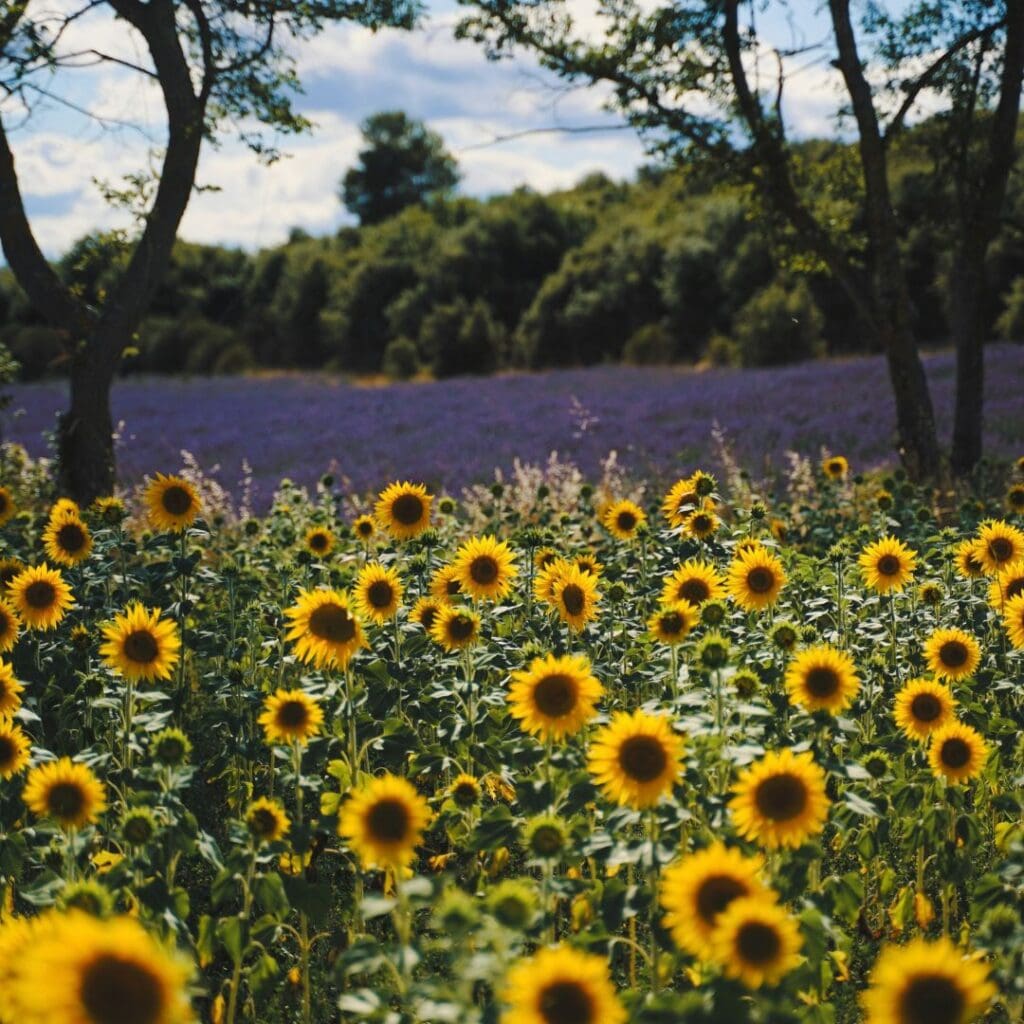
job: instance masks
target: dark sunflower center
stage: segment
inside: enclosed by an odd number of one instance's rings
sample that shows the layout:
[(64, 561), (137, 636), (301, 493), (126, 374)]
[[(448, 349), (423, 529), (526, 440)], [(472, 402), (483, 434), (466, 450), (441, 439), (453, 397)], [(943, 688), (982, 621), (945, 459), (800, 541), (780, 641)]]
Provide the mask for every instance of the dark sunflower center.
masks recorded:
[(901, 563), (899, 558), (892, 554), (887, 554), (879, 558), (876, 564), (876, 569), (879, 575), (886, 576), (893, 576), (899, 574), (901, 567)]
[(293, 700), (282, 703), (277, 710), (277, 722), (279, 726), (289, 729), (298, 729), (304, 727), (308, 720), (309, 714), (307, 706), (302, 702)]
[(166, 512), (173, 516), (183, 516), (191, 509), (193, 501), (190, 491), (179, 485), (173, 485), (166, 488), (162, 495), (161, 502)]
[(760, 594), (764, 594), (771, 591), (775, 583), (775, 574), (767, 567), (760, 566), (752, 569), (747, 575), (747, 583), (749, 588), (753, 593)]
[(410, 821), (408, 809), (401, 800), (386, 798), (377, 801), (367, 813), (367, 828), (373, 839), (387, 843), (399, 843), (407, 837)]
[(86, 544), (86, 533), (80, 525), (73, 523), (65, 523), (58, 531), (56, 537), (58, 545), (63, 551), (69, 554), (75, 554), (84, 548)]
[(557, 673), (543, 677), (536, 685), (533, 692), (534, 703), (539, 711), (547, 717), (556, 718), (566, 715), (574, 709), (577, 701), (577, 693), (574, 681), (566, 675)]
[(446, 583), (446, 593), (450, 596), (458, 595), (462, 591), (461, 583), (459, 580), (453, 577), (448, 579)]
[(713, 524), (711, 518), (705, 513), (697, 513), (692, 516), (690, 520), (692, 529), (697, 533), (706, 532), (710, 530)]
[(709, 876), (698, 888), (696, 899), (697, 912), (701, 919), (710, 926), (717, 917), (734, 899), (747, 893), (747, 887), (731, 875)]
[(51, 607), (56, 602), (56, 589), (51, 582), (44, 580), (36, 580), (25, 589), (25, 600), (30, 607), (41, 610)]
[(366, 537), (370, 536), (373, 531), (373, 524), (365, 521), (358, 524), (357, 531), (361, 536)]
[(940, 717), (942, 710), (942, 705), (939, 699), (932, 694), (922, 693), (915, 696), (911, 702), (910, 708), (912, 716), (919, 722), (931, 722)]
[(625, 531), (632, 531), (636, 525), (636, 517), (632, 512), (626, 511), (622, 511), (617, 514), (616, 522), (619, 529)]
[[(1015, 509), (1024, 508), (1024, 489), (1018, 488), (1013, 488), (1008, 495), (1009, 502)], [(4, 503), (4, 506), (0, 506), (0, 513), (4, 510), (6, 503)]]
[(462, 782), (457, 785), (453, 792), (453, 797), (456, 803), (462, 806), (470, 806), (477, 802), (478, 794), (478, 790), (475, 784), (467, 782)]
[(842, 467), (840, 463), (835, 461), (831, 461), (828, 465), (828, 470), (831, 475), (837, 475), (841, 473)]
[(682, 616), (676, 611), (665, 612), (661, 617), (660, 622), (662, 631), (667, 635), (672, 636), (678, 635), (683, 630), (685, 623)]
[(107, 952), (99, 956), (88, 965), (82, 978), (80, 996), (89, 1021), (95, 1024), (155, 1024), (163, 1016), (165, 997), (160, 981), (144, 965)]
[(939, 657), (943, 665), (949, 668), (958, 668), (963, 666), (968, 660), (968, 650), (966, 645), (962, 641), (956, 640), (951, 640), (944, 643), (939, 650)]
[(958, 1024), (963, 1018), (965, 1003), (963, 992), (953, 979), (943, 975), (933, 974), (923, 974), (909, 979), (900, 1000), (900, 1019), (903, 1024)]
[(311, 614), (309, 620), (309, 631), (318, 638), (335, 643), (345, 643), (351, 641), (355, 635), (355, 622), (346, 609), (336, 604), (329, 603), (318, 606)]
[(1014, 552), (1013, 544), (1006, 538), (1001, 537), (997, 537), (990, 540), (988, 547), (990, 554), (995, 561), (1001, 563), (1009, 560), (1012, 556)]
[(474, 582), (481, 585), (489, 585), (497, 579), (499, 574), (499, 565), (495, 558), (489, 555), (482, 555), (473, 559), (470, 565), (470, 575)]
[(448, 627), (449, 635), (454, 641), (459, 642), (467, 640), (471, 638), (475, 627), (473, 619), (466, 615), (461, 613), (452, 617), (449, 622)]
[(0, 640), (7, 636), (12, 629), (13, 624), (9, 615), (2, 609), (0, 609)]
[(424, 509), (422, 500), (416, 494), (403, 494), (393, 501), (391, 512), (394, 519), (404, 526), (411, 526), (419, 523), (423, 516)]
[(272, 812), (265, 808), (259, 808), (251, 813), (249, 820), (250, 830), (257, 836), (265, 837), (275, 833), (277, 825), (277, 818)]
[(800, 815), (806, 807), (808, 795), (806, 788), (801, 779), (789, 774), (778, 774), (770, 777), (761, 782), (755, 793), (755, 803), (760, 813), (765, 817), (774, 821), (787, 821)]
[(9, 505), (6, 495), (0, 493), (0, 515), (4, 514), (7, 510)]
[(124, 640), (123, 649), (125, 655), (130, 661), (146, 664), (153, 662), (159, 656), (159, 648), (155, 638), (149, 630), (138, 630), (129, 634)]
[(781, 942), (778, 932), (769, 924), (751, 921), (741, 926), (736, 937), (736, 948), (741, 958), (746, 962), (757, 965), (771, 963), (781, 952)]
[(16, 754), (16, 747), (14, 741), (8, 736), (0, 736), (0, 768), (4, 768), (11, 763), (12, 763)]
[(85, 804), (85, 795), (79, 784), (72, 782), (61, 782), (54, 785), (50, 790), (47, 796), (47, 805), (52, 816), (61, 820), (76, 818), (81, 812)]
[(580, 615), (584, 610), (586, 603), (586, 597), (582, 588), (576, 584), (571, 583), (564, 588), (562, 594), (562, 601), (565, 608), (570, 615)]
[(942, 763), (949, 768), (958, 769), (967, 765), (971, 758), (971, 747), (962, 738), (954, 737), (943, 742), (940, 754)]
[(1005, 588), (1005, 595), (1007, 600), (1024, 593), (1024, 576), (1019, 576), (1010, 581)]
[(420, 620), (424, 628), (429, 632), (436, 618), (437, 610), (431, 606), (423, 609), (420, 615)]
[(530, 838), (530, 843), (534, 853), (539, 856), (550, 857), (560, 853), (565, 845), (565, 835), (556, 827), (552, 825), (542, 825), (534, 830)]
[(707, 600), (710, 595), (710, 589), (708, 585), (704, 580), (697, 578), (691, 578), (681, 583), (678, 589), (678, 596), (694, 604), (700, 604)]
[(557, 981), (543, 989), (538, 1002), (538, 1010), (545, 1024), (591, 1024), (594, 1020), (594, 1006), (590, 995), (582, 985), (573, 981)]
[(655, 736), (635, 736), (623, 741), (619, 751), (619, 763), (622, 770), (633, 781), (647, 783), (659, 777), (666, 769), (668, 762), (667, 754), (662, 744)]
[(811, 669), (807, 674), (805, 683), (807, 691), (816, 698), (827, 698), (833, 696), (838, 690), (840, 686), (840, 680), (838, 674), (831, 668), (820, 666)]
[(153, 829), (149, 820), (144, 817), (132, 817), (124, 824), (124, 834), (126, 839), (130, 842), (140, 845), (146, 842), (153, 835)]
[(326, 535), (321, 533), (314, 533), (309, 539), (309, 546), (315, 551), (322, 551), (326, 549), (328, 545), (328, 539)]
[(385, 580), (376, 580), (367, 588), (367, 598), (372, 607), (376, 609), (381, 609), (389, 607), (393, 600), (394, 593), (391, 584)]

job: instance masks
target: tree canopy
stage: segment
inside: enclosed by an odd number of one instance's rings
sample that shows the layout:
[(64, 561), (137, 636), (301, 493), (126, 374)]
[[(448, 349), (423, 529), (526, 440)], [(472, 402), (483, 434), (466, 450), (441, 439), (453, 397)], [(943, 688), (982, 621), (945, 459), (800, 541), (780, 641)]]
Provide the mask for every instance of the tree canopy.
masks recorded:
[(460, 176), (455, 159), (446, 151), (442, 137), (427, 128), (423, 122), (409, 117), (402, 111), (384, 111), (370, 116), (360, 126), (366, 146), (360, 151), (358, 164), (347, 171), (341, 183), (341, 198), (346, 208), (359, 219), (360, 224), (376, 224), (412, 205), (423, 205), (431, 200), (450, 194), (459, 182)]

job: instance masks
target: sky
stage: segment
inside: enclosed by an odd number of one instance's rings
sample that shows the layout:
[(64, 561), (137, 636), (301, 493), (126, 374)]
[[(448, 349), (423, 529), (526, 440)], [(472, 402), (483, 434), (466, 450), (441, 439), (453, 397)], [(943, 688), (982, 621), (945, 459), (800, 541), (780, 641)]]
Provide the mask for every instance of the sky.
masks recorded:
[[(607, 93), (599, 88), (568, 88), (526, 56), (503, 62), (489, 62), (478, 45), (453, 38), (459, 11), (446, 0), (431, 0), (420, 28), (412, 32), (372, 31), (352, 24), (335, 25), (293, 48), (304, 90), (295, 107), (315, 124), (310, 135), (274, 139), (286, 156), (271, 167), (263, 166), (243, 144), (230, 137), (203, 150), (197, 182), (207, 190), (193, 196), (180, 235), (194, 242), (225, 244), (253, 250), (278, 244), (296, 227), (315, 235), (331, 233), (351, 219), (337, 198), (338, 180), (356, 160), (361, 141), (359, 123), (382, 109), (402, 109), (439, 132), (461, 165), (463, 193), (483, 197), (525, 185), (541, 191), (570, 187), (585, 175), (598, 170), (616, 179), (629, 178), (647, 158), (640, 139), (605, 107)], [(143, 76), (109, 64), (98, 69), (63, 71), (39, 83), (47, 91), (28, 120), (0, 102), (34, 230), (46, 254), (56, 257), (76, 239), (99, 227), (125, 226), (126, 213), (110, 210), (94, 180), (120, 185), (122, 176), (146, 169), (164, 138), (163, 108), (158, 88)], [(821, 60), (802, 70), (787, 87), (787, 114), (795, 137), (833, 133), (837, 91), (834, 73)], [(144, 44), (100, 8), (76, 23), (67, 46), (95, 49), (145, 64)], [(789, 24), (779, 19), (768, 27), (781, 41), (810, 40), (820, 26), (816, 3), (797, 1)], [(546, 132), (495, 142), (504, 136), (538, 129), (600, 126), (603, 130), (583, 133)], [(32, 0), (30, 12), (73, 9), (73, 0)], [(583, 0), (570, 0), (584, 24), (590, 16)]]

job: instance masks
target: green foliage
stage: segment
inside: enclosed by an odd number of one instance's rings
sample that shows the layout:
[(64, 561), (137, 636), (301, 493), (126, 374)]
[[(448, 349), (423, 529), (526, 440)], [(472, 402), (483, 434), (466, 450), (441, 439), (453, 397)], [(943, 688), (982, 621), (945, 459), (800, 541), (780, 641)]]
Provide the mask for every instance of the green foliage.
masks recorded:
[(735, 338), (743, 366), (771, 366), (810, 358), (821, 353), (820, 337), (822, 318), (805, 283), (801, 281), (788, 289), (782, 282), (774, 282), (754, 295), (736, 315), (734, 327)]
[(365, 147), (359, 154), (359, 163), (345, 174), (342, 182), (341, 199), (350, 212), (364, 225), (378, 223), (413, 205), (421, 205), (451, 193), (460, 177), (455, 160), (445, 149), (442, 138), (419, 121), (409, 118), (403, 111), (384, 111), (367, 118), (361, 126)]

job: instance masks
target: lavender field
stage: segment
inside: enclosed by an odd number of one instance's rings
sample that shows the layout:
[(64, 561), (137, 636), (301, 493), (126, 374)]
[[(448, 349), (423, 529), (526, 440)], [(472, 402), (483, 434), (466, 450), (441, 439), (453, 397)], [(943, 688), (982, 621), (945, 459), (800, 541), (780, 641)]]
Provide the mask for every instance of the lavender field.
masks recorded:
[[(770, 370), (705, 370), (616, 367), (366, 387), (322, 375), (186, 379), (168, 378), (127, 379), (114, 386), (114, 420), (123, 422), (118, 465), (127, 484), (154, 470), (175, 470), (186, 448), (229, 489), (236, 489), (244, 459), (251, 464), (258, 503), (265, 503), (282, 476), (308, 485), (327, 469), (347, 478), (355, 491), (370, 490), (393, 478), (412, 478), (452, 492), (469, 483), (492, 479), (495, 467), (509, 468), (514, 458), (540, 463), (555, 449), (591, 474), (612, 449), (629, 472), (658, 479), (690, 472), (696, 464), (714, 466), (710, 433), (717, 421), (744, 466), (759, 477), (781, 466), (787, 449), (815, 456), (823, 446), (848, 456), (856, 470), (893, 461), (894, 410), (884, 363), (879, 356), (807, 363)], [(1014, 458), (1024, 450), (1024, 345), (990, 345), (987, 354), (986, 444), (989, 455)], [(4, 428), (4, 438), (21, 442), (34, 454), (46, 454), (46, 437), (66, 399), (64, 382), (16, 386)], [(951, 352), (925, 357), (944, 440), (951, 430), (954, 362)]]

